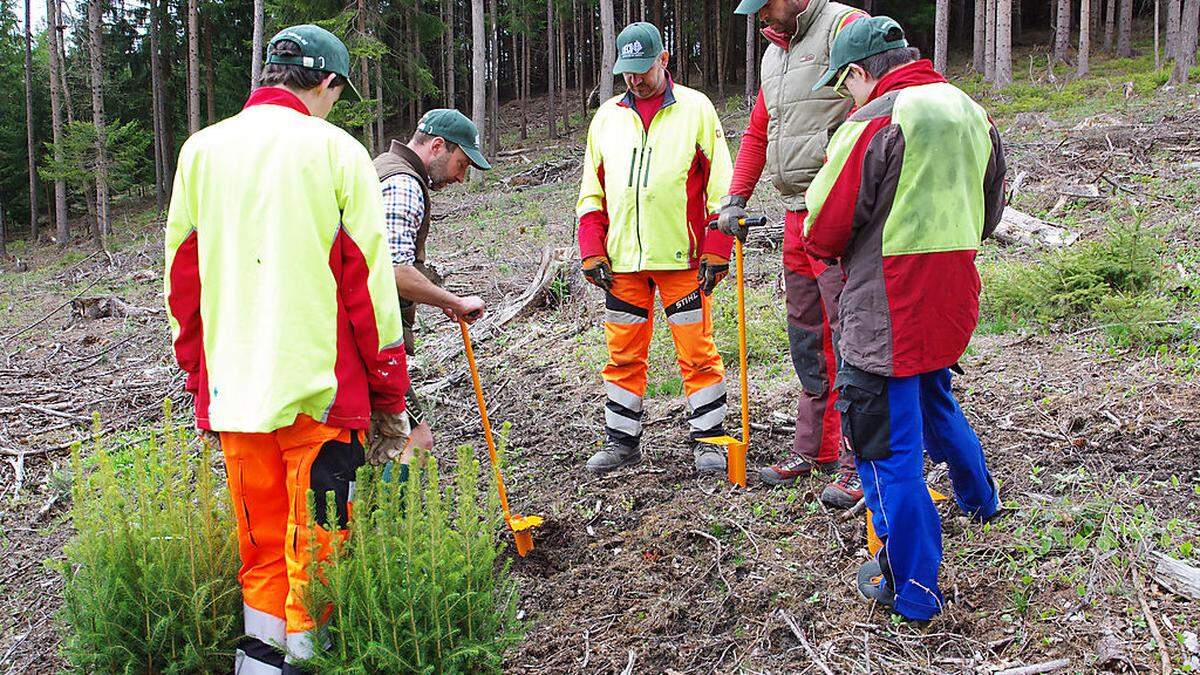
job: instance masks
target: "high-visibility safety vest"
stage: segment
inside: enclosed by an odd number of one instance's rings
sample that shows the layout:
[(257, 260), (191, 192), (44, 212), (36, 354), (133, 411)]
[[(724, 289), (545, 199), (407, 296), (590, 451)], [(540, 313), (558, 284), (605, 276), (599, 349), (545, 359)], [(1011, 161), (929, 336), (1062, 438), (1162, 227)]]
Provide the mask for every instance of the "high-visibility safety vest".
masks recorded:
[[(733, 169), (722, 125), (710, 100), (702, 93), (678, 84), (669, 83), (660, 109), (646, 129), (634, 105), (631, 91), (603, 103), (594, 115), (589, 130), (577, 214), (581, 221), (580, 244), (582, 256), (608, 255), (615, 273), (696, 268), (701, 253), (714, 253), (728, 259), (732, 239), (706, 227), (711, 215), (717, 212), (721, 197), (727, 192)], [(607, 230), (590, 233), (585, 224), (597, 213), (603, 214)]]
[(188, 376), (186, 388), (194, 394), (198, 427), (217, 431), (268, 432), (290, 425), (301, 413), (326, 424), (353, 429), (367, 428), (372, 410), (402, 413), (408, 381), (400, 310), (384, 228), (382, 198), (376, 173), (366, 149), (350, 135), (326, 121), (309, 115), (302, 102), (285, 90), (265, 86), (254, 93), (241, 113), (190, 136), (180, 152), (165, 234), (165, 292), (176, 357)]

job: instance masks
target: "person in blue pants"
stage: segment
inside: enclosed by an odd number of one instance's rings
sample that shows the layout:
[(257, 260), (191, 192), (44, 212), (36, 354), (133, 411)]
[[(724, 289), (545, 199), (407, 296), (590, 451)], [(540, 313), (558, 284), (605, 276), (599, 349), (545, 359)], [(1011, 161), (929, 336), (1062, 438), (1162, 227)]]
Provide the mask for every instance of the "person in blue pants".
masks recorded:
[(840, 32), (831, 49), (831, 66), (817, 86), (830, 86), (856, 100), (857, 108), (828, 142), (827, 160), (805, 196), (809, 210), (802, 239), (813, 257), (840, 261), (846, 278), (841, 298), (838, 346), (842, 359), (837, 379), (844, 441), (854, 453), (874, 528), (884, 544), (879, 554), (859, 571), (859, 589), (863, 597), (889, 606), (906, 619), (926, 622), (943, 609), (938, 577), (942, 554), (941, 523), (924, 481), (924, 456), (948, 466), (957, 505), (974, 519), (985, 522), (998, 512), (1000, 501), (978, 438), (951, 392), (951, 373), (964, 353), (978, 321), (980, 280), (975, 264), (977, 249), (998, 223), (1004, 206), (1005, 161), (1001, 139), (986, 112), (911, 49), (899, 24), (886, 16), (858, 20)]

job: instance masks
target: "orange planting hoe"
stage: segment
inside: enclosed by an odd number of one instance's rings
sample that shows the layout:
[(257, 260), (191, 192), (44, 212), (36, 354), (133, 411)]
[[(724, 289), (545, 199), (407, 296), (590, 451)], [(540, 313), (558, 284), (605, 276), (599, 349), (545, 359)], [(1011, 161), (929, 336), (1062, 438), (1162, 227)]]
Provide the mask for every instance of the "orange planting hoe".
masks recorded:
[[(882, 542), (877, 535), (872, 523), (872, 511), (866, 508), (866, 527), (867, 545), (869, 556), (873, 558), (882, 546)], [(947, 500), (947, 496), (928, 486), (929, 493), (935, 504)]]
[[(728, 436), (701, 438), (700, 442), (725, 446), (727, 450), (727, 474), (729, 481), (741, 487), (746, 487), (746, 461), (750, 431), (747, 360), (747, 345), (745, 311), (745, 272), (743, 242), (735, 238), (737, 303), (739, 346), (739, 366), (741, 401), (741, 440)], [(753, 226), (761, 227), (766, 225), (768, 219), (764, 216), (742, 218), (738, 223), (744, 227)]]
[(479, 410), (504, 517), (507, 524), (513, 534), (518, 555), (524, 557), (534, 549), (532, 530), (543, 523), (543, 518), (535, 515), (528, 516), (514, 515), (510, 512), (505, 486), (499, 463), (499, 459), (493, 437), (480, 378), (473, 351), (467, 323), (460, 318), (459, 322), (462, 334), (463, 342), (471, 373)]

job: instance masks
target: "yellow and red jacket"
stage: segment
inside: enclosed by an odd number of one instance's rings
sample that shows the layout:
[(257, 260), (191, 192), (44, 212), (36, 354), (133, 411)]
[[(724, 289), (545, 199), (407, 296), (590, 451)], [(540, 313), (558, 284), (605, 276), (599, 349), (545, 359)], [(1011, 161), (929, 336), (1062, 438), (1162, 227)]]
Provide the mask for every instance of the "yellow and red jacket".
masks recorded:
[(634, 106), (632, 91), (603, 103), (595, 114), (590, 126), (577, 211), (579, 222), (578, 240), (582, 258), (607, 254), (616, 273), (696, 268), (700, 254), (708, 253), (729, 258), (733, 238), (706, 227), (730, 184), (732, 165), (722, 125), (710, 100), (700, 92), (668, 81), (663, 103), (647, 129)]
[(180, 152), (165, 234), (165, 294), (177, 362), (187, 373), (186, 389), (193, 394), (199, 428), (232, 432), (269, 432), (292, 424), (301, 413), (328, 425), (353, 429), (367, 428), (372, 410), (402, 412), (408, 384), (401, 315), (384, 228), (382, 199), (375, 170), (367, 151), (352, 136), (310, 113), (300, 100), (282, 88), (263, 87), (253, 93), (241, 113), (192, 135)]

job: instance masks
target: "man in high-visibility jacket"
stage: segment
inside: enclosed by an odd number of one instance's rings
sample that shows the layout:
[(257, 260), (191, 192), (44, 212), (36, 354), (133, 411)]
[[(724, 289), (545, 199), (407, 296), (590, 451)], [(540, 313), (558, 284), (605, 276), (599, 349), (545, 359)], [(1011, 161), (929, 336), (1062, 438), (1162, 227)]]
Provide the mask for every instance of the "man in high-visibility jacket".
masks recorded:
[[(349, 51), (333, 34), (309, 24), (285, 29), (272, 39), (261, 81), (239, 114), (192, 135), (180, 151), (165, 235), (165, 293), (177, 361), (187, 374), (186, 389), (194, 395), (197, 426), (209, 437), (219, 434), (237, 526), (244, 605), (244, 638), (237, 644), (236, 673), (298, 673), (294, 662), (312, 656), (314, 622), (303, 601), (313, 540), (320, 560), (330, 551), (332, 519), (343, 529), (350, 515), (356, 470), (367, 460), (377, 464), (399, 456), (410, 434), (404, 399), (408, 383), (401, 314), (385, 235), (382, 202), (376, 173), (366, 149), (351, 136), (323, 119), (349, 84)], [(315, 491), (315, 522), (309, 519), (306, 495)], [(336, 513), (327, 513), (326, 492), (334, 492)], [(362, 434), (370, 428), (372, 437), (365, 450)]]
[(728, 272), (732, 238), (706, 227), (727, 189), (732, 168), (722, 126), (712, 103), (701, 93), (673, 82), (667, 70), (670, 55), (663, 49), (660, 31), (650, 23), (640, 22), (627, 26), (617, 38), (618, 55), (613, 74), (623, 74), (629, 91), (600, 105), (590, 126), (577, 211), (579, 226), (578, 237), (585, 278), (605, 291), (605, 330), (610, 359), (602, 372), (607, 395), (605, 414), (607, 443), (586, 462), (589, 472), (604, 473), (639, 461), (648, 350), (651, 339), (654, 296), (657, 289), (673, 337), (684, 384), (695, 465), (700, 473), (726, 471), (723, 449), (698, 442), (699, 438), (723, 434), (726, 400), (723, 364), (713, 341), (709, 293)]

